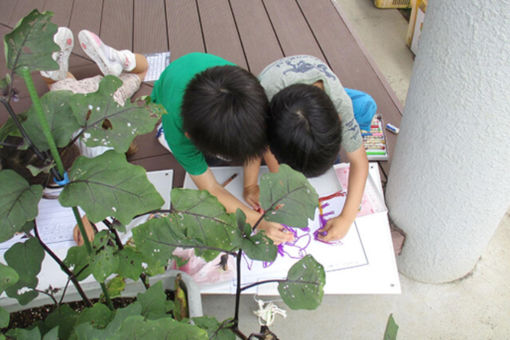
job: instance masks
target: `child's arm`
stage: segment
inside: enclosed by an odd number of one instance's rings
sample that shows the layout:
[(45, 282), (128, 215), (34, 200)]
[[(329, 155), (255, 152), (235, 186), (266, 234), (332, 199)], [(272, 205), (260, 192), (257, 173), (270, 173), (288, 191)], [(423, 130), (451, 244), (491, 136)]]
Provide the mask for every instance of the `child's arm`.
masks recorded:
[[(258, 179), (259, 171), (261, 163), (261, 159), (257, 158), (248, 162), (244, 165), (244, 183), (243, 196), (246, 202), (255, 210), (261, 210), (259, 197), (260, 195), (260, 190), (258, 184)], [(265, 162), (268, 167), (270, 172), (278, 172), (279, 164), (275, 157), (268, 148), (263, 156)]]
[(258, 179), (259, 171), (261, 163), (261, 158), (257, 158), (244, 163), (244, 183), (243, 196), (245, 200), (254, 210), (258, 211), (261, 210), (259, 196), (260, 198), (260, 190), (258, 184)]
[[(219, 201), (223, 204), (229, 213), (234, 213), (238, 207), (244, 212), (247, 218), (247, 222), (253, 226), (257, 222), (261, 215), (261, 214), (253, 210), (245, 205), (218, 183), (209, 168), (203, 174), (191, 177), (198, 189), (208, 191), (213, 195), (217, 197)], [(280, 224), (263, 220), (256, 229), (264, 230), (267, 236), (273, 240), (277, 244), (292, 241), (294, 236), (290, 233), (284, 231), (287, 230)]]
[(368, 173), (368, 161), (364, 147), (362, 146), (353, 152), (347, 153), (350, 164), (350, 167), (346, 200), (341, 214), (337, 217), (330, 220), (322, 230), (327, 232), (327, 234), (319, 237), (323, 240), (328, 241), (339, 240), (345, 236), (356, 217), (361, 202)]

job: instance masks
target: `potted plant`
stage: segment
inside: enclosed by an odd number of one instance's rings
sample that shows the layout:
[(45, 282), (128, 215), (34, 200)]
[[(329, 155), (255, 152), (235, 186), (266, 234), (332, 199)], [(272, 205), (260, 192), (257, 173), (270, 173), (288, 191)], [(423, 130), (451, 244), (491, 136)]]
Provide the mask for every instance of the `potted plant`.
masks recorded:
[[(16, 171), (4, 168), (0, 170), (0, 243), (10, 239), (17, 233), (26, 233), (27, 241), (14, 244), (4, 255), (6, 264), (0, 264), (0, 290), (25, 305), (42, 293), (47, 294), (58, 306), (47, 319), (27, 329), (13, 329), (6, 333), (6, 337), (38, 339), (121, 339), (138, 337), (184, 339), (206, 339), (263, 338), (272, 333), (244, 335), (239, 328), (239, 298), (242, 291), (261, 282), (242, 287), (241, 282), (241, 260), (243, 253), (253, 260), (269, 262), (276, 260), (277, 248), (263, 232), (253, 233), (260, 221), (251, 227), (242, 211), (228, 213), (215, 197), (203, 190), (172, 189), (172, 206), (163, 218), (152, 219), (134, 228), (132, 241), (123, 243), (119, 235), (135, 216), (161, 210), (163, 200), (148, 180), (144, 169), (127, 162), (124, 153), (136, 135), (152, 131), (162, 112), (162, 108), (143, 99), (120, 107), (112, 100), (112, 94), (120, 85), (118, 77), (105, 76), (97, 92), (85, 95), (60, 91), (50, 92), (38, 98), (30, 73), (34, 71), (56, 69), (57, 65), (50, 55), (59, 49), (52, 39), (57, 27), (50, 20), (53, 13), (34, 10), (19, 23), (13, 31), (5, 36), (7, 66), (11, 72), (1, 82), (4, 94), (0, 100), (11, 116), (0, 129), (0, 148), (29, 149), (37, 163), (28, 165), (31, 174), (42, 174), (46, 186), (51, 178), (63, 189), (58, 198), (61, 206), (72, 208), (85, 245), (71, 247), (64, 259), (59, 258), (41, 239), (36, 221), (38, 203), (42, 197), (43, 185), (31, 183)], [(177, 247), (194, 249), (196, 255), (210, 262), (219, 255), (235, 257), (237, 265), (237, 284), (235, 313), (233, 317), (220, 322), (211, 317), (182, 317), (183, 298), (171, 304), (165, 298), (164, 288), (158, 275), (164, 273), (169, 260), (182, 261), (172, 254)], [(261, 204), (265, 211), (261, 218), (303, 228), (314, 215), (318, 200), (316, 192), (302, 175), (283, 165), (278, 173), (264, 175), (261, 181)], [(286, 280), (277, 280), (279, 293), (286, 304), (293, 309), (314, 309), (321, 303), (325, 281), (324, 268), (309, 255), (292, 266)], [(51, 256), (65, 273), (86, 308), (76, 313), (67, 305), (62, 303), (66, 289), (57, 291), (51, 287), (44, 291), (37, 289), (37, 278), (44, 255)], [(108, 145), (114, 149), (93, 158), (79, 156), (69, 167), (65, 166), (61, 156), (79, 137), (89, 146)], [(10, 104), (15, 76), (23, 77), (33, 103), (32, 107), (25, 115), (16, 115)], [(128, 279), (139, 281), (146, 291), (127, 307), (115, 308), (111, 299), (125, 290)], [(84, 211), (93, 224), (113, 217), (117, 223), (105, 222), (108, 229), (97, 233), (90, 243), (77, 207)], [(96, 293), (80, 281), (92, 275), (100, 289)], [(0, 328), (9, 324), (9, 312), (0, 306)], [(106, 119), (111, 124), (107, 130), (101, 126)], [(102, 298), (94, 303), (90, 300), (93, 294)], [(174, 288), (179, 295), (179, 283)]]

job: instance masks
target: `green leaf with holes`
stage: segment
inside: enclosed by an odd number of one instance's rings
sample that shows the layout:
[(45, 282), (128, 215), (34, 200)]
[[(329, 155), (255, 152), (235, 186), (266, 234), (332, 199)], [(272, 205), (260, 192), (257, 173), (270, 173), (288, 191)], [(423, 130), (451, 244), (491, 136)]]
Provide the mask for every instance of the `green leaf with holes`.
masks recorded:
[(39, 295), (33, 289), (37, 287), (38, 281), (37, 275), (38, 275), (41, 269), (41, 264), (44, 258), (44, 250), (36, 238), (31, 238), (23, 243), (17, 243), (10, 247), (4, 255), (5, 260), (9, 266), (17, 272), (19, 277), (17, 282), (6, 289), (6, 293), (10, 297), (16, 298), (20, 304), (25, 305)]
[(13, 237), (16, 232), (20, 232), (28, 222), (34, 220), (38, 213), (38, 203), (42, 196), (42, 186), (38, 185), (31, 185), (22, 177), (12, 170), (0, 170), (0, 242), (8, 240)]
[[(68, 102), (72, 98), (73, 93), (69, 91), (49, 91), (40, 98), (41, 105), (52, 135), (57, 147), (65, 147), (71, 140), (73, 133), (81, 127), (72, 113), (71, 108)], [(43, 151), (49, 150), (49, 145), (45, 136), (41, 133), (42, 129), (41, 125), (34, 107), (32, 106), (27, 112), (27, 119), (22, 125), (36, 146)]]
[(277, 246), (274, 245), (272, 240), (267, 237), (263, 231), (252, 234), (251, 226), (246, 221), (246, 217), (243, 211), (237, 208), (236, 217), (238, 228), (241, 233), (240, 237), (234, 240), (234, 245), (242, 249), (250, 259), (268, 262), (271, 262), (275, 260), (277, 255)]
[(147, 177), (144, 169), (140, 166), (133, 165), (127, 162), (125, 156), (112, 151), (108, 151), (95, 158), (78, 157), (72, 167), (69, 174), (70, 182), (64, 188), (59, 197), (60, 204), (67, 207), (80, 206), (86, 213), (90, 221), (94, 223), (101, 221), (107, 217), (112, 216), (119, 220), (122, 224), (128, 224), (132, 219), (136, 215), (160, 208), (164, 202), (161, 197)]
[(5, 54), (8, 68), (18, 73), (22, 67), (28, 67), (30, 71), (43, 70), (55, 70), (59, 68), (58, 64), (52, 59), (52, 53), (60, 51), (60, 47), (53, 41), (53, 37), (57, 30), (57, 26), (50, 21), (54, 13), (48, 12), (41, 13), (37, 10), (34, 10), (22, 19), (16, 26), (12, 32), (4, 36)]
[[(83, 142), (89, 147), (100, 146), (112, 147), (118, 152), (122, 153), (127, 151), (134, 138), (138, 135), (147, 133), (153, 130), (161, 115), (157, 105), (141, 103), (137, 103), (133, 104), (128, 101), (122, 106), (114, 100), (114, 93), (122, 84), (122, 80), (112, 75), (103, 77), (100, 83), (98, 91), (87, 94), (76, 94), (73, 98), (71, 105), (73, 113), (84, 132), (81, 137)], [(106, 120), (109, 124), (105, 125)]]
[(119, 251), (117, 255), (119, 259), (118, 274), (124, 277), (129, 278), (133, 280), (137, 280), (143, 271), (142, 262), (143, 262), (141, 253), (131, 247), (126, 247), (120, 251)]
[(172, 227), (181, 231), (185, 236), (190, 244), (195, 243), (206, 248), (195, 248), (195, 254), (202, 257), (207, 261), (214, 259), (220, 252), (220, 250), (206, 249), (209, 247), (229, 251), (236, 250), (233, 241), (239, 236), (234, 214), (228, 214), (223, 206), (217, 199), (207, 191), (201, 190), (182, 189), (176, 188), (171, 193), (173, 209), (174, 213), (169, 218)]
[(91, 257), (90, 265), (92, 269), (92, 273), (94, 277), (97, 281), (101, 283), (105, 281), (108, 276), (116, 272), (118, 268), (119, 264), (119, 259), (114, 253), (114, 249), (111, 247), (105, 247), (105, 248)]
[(284, 302), (292, 309), (315, 309), (320, 305), (324, 293), (323, 288), (325, 284), (325, 272), (323, 266), (314, 259), (312, 255), (307, 255), (294, 264), (290, 269), (286, 280), (278, 284), (278, 290)]
[(92, 272), (92, 268), (90, 265), (90, 257), (86, 248), (84, 244), (81, 246), (75, 246), (68, 249), (66, 257), (63, 262), (74, 274), (79, 281), (81, 281), (88, 277)]
[(304, 228), (308, 226), (308, 219), (313, 219), (318, 202), (318, 195), (315, 190), (308, 182), (304, 175), (290, 168), (289, 166), (282, 164), (279, 168), (279, 172), (265, 174), (261, 177), (260, 188), (260, 203), (265, 212), (263, 217), (267, 220), (285, 224), (293, 227)]

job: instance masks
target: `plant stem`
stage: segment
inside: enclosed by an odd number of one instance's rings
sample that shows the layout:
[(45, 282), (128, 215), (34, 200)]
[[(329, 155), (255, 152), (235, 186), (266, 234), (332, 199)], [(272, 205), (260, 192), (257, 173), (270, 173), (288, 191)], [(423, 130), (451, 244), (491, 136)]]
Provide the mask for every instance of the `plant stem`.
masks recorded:
[(239, 313), (239, 309), (241, 290), (241, 267), (242, 253), (242, 249), (239, 249), (237, 256), (236, 262), (237, 276), (236, 298), (235, 303), (235, 313), (233, 321), (234, 323), (234, 330), (238, 330)]
[(248, 340), (248, 337), (242, 333), (239, 329), (235, 328), (233, 329), (232, 329), (235, 334), (240, 338), (243, 340)]
[(56, 163), (59, 174), (63, 176), (65, 170), (57, 148), (56, 144), (54, 140), (47, 120), (44, 114), (42, 106), (39, 98), (36, 91), (34, 83), (29, 71), (28, 67), (22, 67), (21, 72), (25, 82), (33, 104), (36, 113), (43, 133), (49, 145), (51, 153)]
[(256, 286), (259, 285), (269, 283), (278, 282), (276, 283), (286, 282), (304, 284), (309, 284), (318, 285), (317, 282), (311, 281), (287, 280), (289, 279), (269, 279), (271, 280), (266, 280), (253, 283), (241, 288), (241, 291), (243, 291)]
[[(93, 250), (90, 242), (87, 235), (80, 215), (77, 207), (72, 207), (73, 212), (76, 220), (86, 248), (89, 256), (93, 256)], [(106, 302), (108, 306), (111, 310), (114, 310), (114, 308), (109, 294), (106, 286), (104, 282), (100, 282), (100, 285), (102, 290), (105, 297)]]
[[(117, 231), (109, 221), (105, 219), (103, 222), (108, 228), (111, 233), (113, 233), (116, 245), (120, 250), (124, 249), (124, 246)], [(147, 280), (147, 277), (144, 272), (140, 274), (140, 279), (145, 288), (148, 289), (150, 288), (150, 285)]]
[(34, 291), (39, 293), (44, 294), (51, 298), (54, 303), (54, 304), (58, 306), (59, 303), (58, 302), (54, 296), (53, 294), (48, 293), (48, 292), (37, 289), (34, 289)]
[(279, 283), (281, 282), (285, 282), (288, 280), (284, 280), (272, 279), (270, 280), (266, 280), (253, 283), (241, 288), (241, 291), (243, 291), (261, 284), (277, 282)]
[(42, 240), (39, 234), (36, 222), (34, 220), (34, 229), (35, 235), (39, 242), (43, 248), (59, 265), (62, 270), (66, 273), (80, 295), (85, 303), (91, 308), (92, 304), (81, 287), (73, 272), (63, 263), (60, 259)]

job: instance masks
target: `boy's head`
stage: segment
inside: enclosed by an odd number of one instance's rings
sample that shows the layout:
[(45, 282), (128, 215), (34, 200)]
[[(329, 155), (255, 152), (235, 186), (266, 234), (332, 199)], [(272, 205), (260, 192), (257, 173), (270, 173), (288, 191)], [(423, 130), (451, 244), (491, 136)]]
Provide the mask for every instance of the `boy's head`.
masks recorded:
[(183, 122), (183, 128), (197, 148), (205, 154), (222, 156), (233, 161), (244, 162), (250, 159), (261, 155), (267, 146), (267, 127), (268, 101), (264, 91), (257, 78), (247, 71), (239, 67), (226, 65), (210, 68), (196, 75), (187, 86), (183, 99), (181, 111)]
[(317, 176), (325, 172), (331, 167), (338, 155), (341, 142), (341, 126), (338, 114), (329, 96), (321, 89), (312, 85), (294, 84), (278, 92), (272, 99), (270, 105), (270, 116), (268, 124), (270, 149), (280, 163), (285, 163), (309, 177)]

